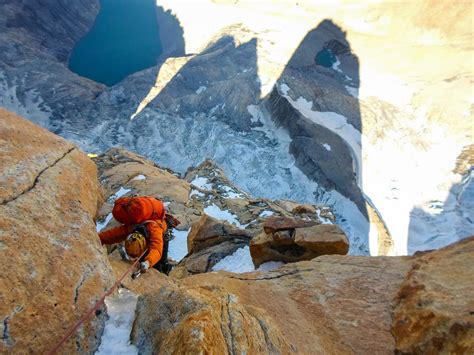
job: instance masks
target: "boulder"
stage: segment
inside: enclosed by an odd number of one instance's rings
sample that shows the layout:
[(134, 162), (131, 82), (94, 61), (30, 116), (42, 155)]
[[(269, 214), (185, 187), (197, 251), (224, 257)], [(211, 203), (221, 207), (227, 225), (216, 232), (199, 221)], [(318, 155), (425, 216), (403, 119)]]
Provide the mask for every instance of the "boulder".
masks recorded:
[(244, 241), (249, 241), (251, 237), (250, 233), (244, 230), (235, 227), (227, 223), (218, 220), (205, 214), (203, 214), (197, 223), (193, 225), (188, 235), (187, 243), (188, 243), (188, 252), (196, 252), (201, 250), (221, 243), (225, 241), (240, 239)]
[(295, 230), (294, 242), (298, 245), (312, 251), (317, 255), (336, 254), (344, 255), (348, 253), (349, 247), (349, 242), (345, 234), (338, 226), (330, 224), (323, 224), (305, 228), (299, 228)]
[(474, 255), (474, 237), (470, 237), (452, 246), (437, 251), (424, 254), (416, 260), (401, 286), (396, 298), (392, 327), (392, 332), (395, 338), (397, 352), (403, 354), (411, 353), (416, 354), (474, 354), (474, 289), (473, 285)]
[(338, 226), (330, 224), (317, 224), (317, 222), (283, 217), (271, 217), (263, 225), (264, 231), (252, 239), (250, 243), (250, 251), (254, 265), (257, 267), (264, 263), (269, 261), (294, 262), (305, 260), (310, 260), (318, 256), (326, 254), (339, 254), (344, 255), (348, 253), (349, 247), (349, 242), (345, 234)]
[[(101, 194), (97, 181), (97, 172), (94, 163), (73, 145), (26, 120), (0, 108), (0, 144), (1, 158), (0, 183), (0, 247), (2, 255), (0, 262), (0, 331), (1, 336), (0, 353), (43, 353), (49, 351), (65, 333), (95, 302), (113, 282), (113, 273), (95, 230), (94, 219)], [(82, 328), (72, 336), (62, 349), (66, 353), (88, 353), (96, 350), (98, 338), (104, 323), (104, 313), (85, 322)]]
[(204, 214), (199, 221), (193, 225), (188, 236), (188, 255), (183, 259), (179, 263), (170, 274), (172, 276), (176, 278), (182, 278), (194, 274), (203, 273), (211, 271), (212, 267), (225, 257), (232, 254), (239, 249), (248, 245), (252, 236), (248, 231), (237, 228), (225, 222), (217, 220)]

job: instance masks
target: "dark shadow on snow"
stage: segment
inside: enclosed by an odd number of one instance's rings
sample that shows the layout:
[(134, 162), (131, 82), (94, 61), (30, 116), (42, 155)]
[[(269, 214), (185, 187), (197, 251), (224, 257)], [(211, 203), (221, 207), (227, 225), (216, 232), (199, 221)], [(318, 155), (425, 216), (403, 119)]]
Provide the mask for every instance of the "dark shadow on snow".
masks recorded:
[[(445, 200), (443, 201), (432, 201), (429, 205), (424, 208), (414, 208), (410, 213), (410, 220), (408, 230), (407, 250), (410, 255), (417, 251), (431, 249), (437, 249), (465, 238), (474, 235), (474, 170), (473, 166), (474, 160), (474, 145), (464, 147), (463, 152), (459, 155), (454, 171), (463, 176), (461, 182), (452, 185)], [(449, 228), (445, 228), (450, 225), (457, 227)]]

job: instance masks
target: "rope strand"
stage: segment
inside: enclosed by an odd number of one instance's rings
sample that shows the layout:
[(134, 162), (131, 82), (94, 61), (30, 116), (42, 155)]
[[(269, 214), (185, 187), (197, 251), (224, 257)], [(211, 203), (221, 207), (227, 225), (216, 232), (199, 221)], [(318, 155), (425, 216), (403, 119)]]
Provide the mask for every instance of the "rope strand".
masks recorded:
[(144, 256), (147, 250), (145, 250), (140, 257), (136, 259), (129, 269), (127, 269), (124, 273), (114, 284), (109, 290), (105, 292), (92, 308), (87, 311), (67, 332), (56, 345), (48, 353), (48, 355), (56, 354), (60, 348), (76, 331), (92, 314), (94, 312), (104, 303), (106, 297), (111, 295), (120, 284), (123, 280), (135, 267), (138, 263), (140, 259)]

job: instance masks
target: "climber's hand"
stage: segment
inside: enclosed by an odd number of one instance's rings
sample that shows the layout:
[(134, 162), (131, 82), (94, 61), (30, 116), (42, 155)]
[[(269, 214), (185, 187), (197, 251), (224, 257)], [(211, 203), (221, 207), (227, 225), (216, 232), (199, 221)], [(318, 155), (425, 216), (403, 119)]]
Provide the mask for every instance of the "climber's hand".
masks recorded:
[(149, 262), (147, 261), (142, 262), (140, 264), (140, 268), (141, 272), (146, 272), (149, 268)]

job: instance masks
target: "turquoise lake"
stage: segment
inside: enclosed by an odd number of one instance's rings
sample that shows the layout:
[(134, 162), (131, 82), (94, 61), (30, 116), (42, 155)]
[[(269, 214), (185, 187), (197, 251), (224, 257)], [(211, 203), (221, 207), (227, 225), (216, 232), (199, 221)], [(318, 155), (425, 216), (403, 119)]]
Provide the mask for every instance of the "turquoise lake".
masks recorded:
[(155, 65), (162, 51), (159, 35), (159, 30), (156, 13), (156, 0), (100, 0), (101, 7), (92, 29), (75, 46), (69, 62), (69, 69), (80, 75), (109, 86), (116, 84), (127, 76), (133, 73)]
[(315, 59), (315, 63), (322, 66), (329, 68), (338, 61), (337, 60), (336, 56), (332, 53), (332, 51), (328, 49), (323, 49), (317, 53)]

